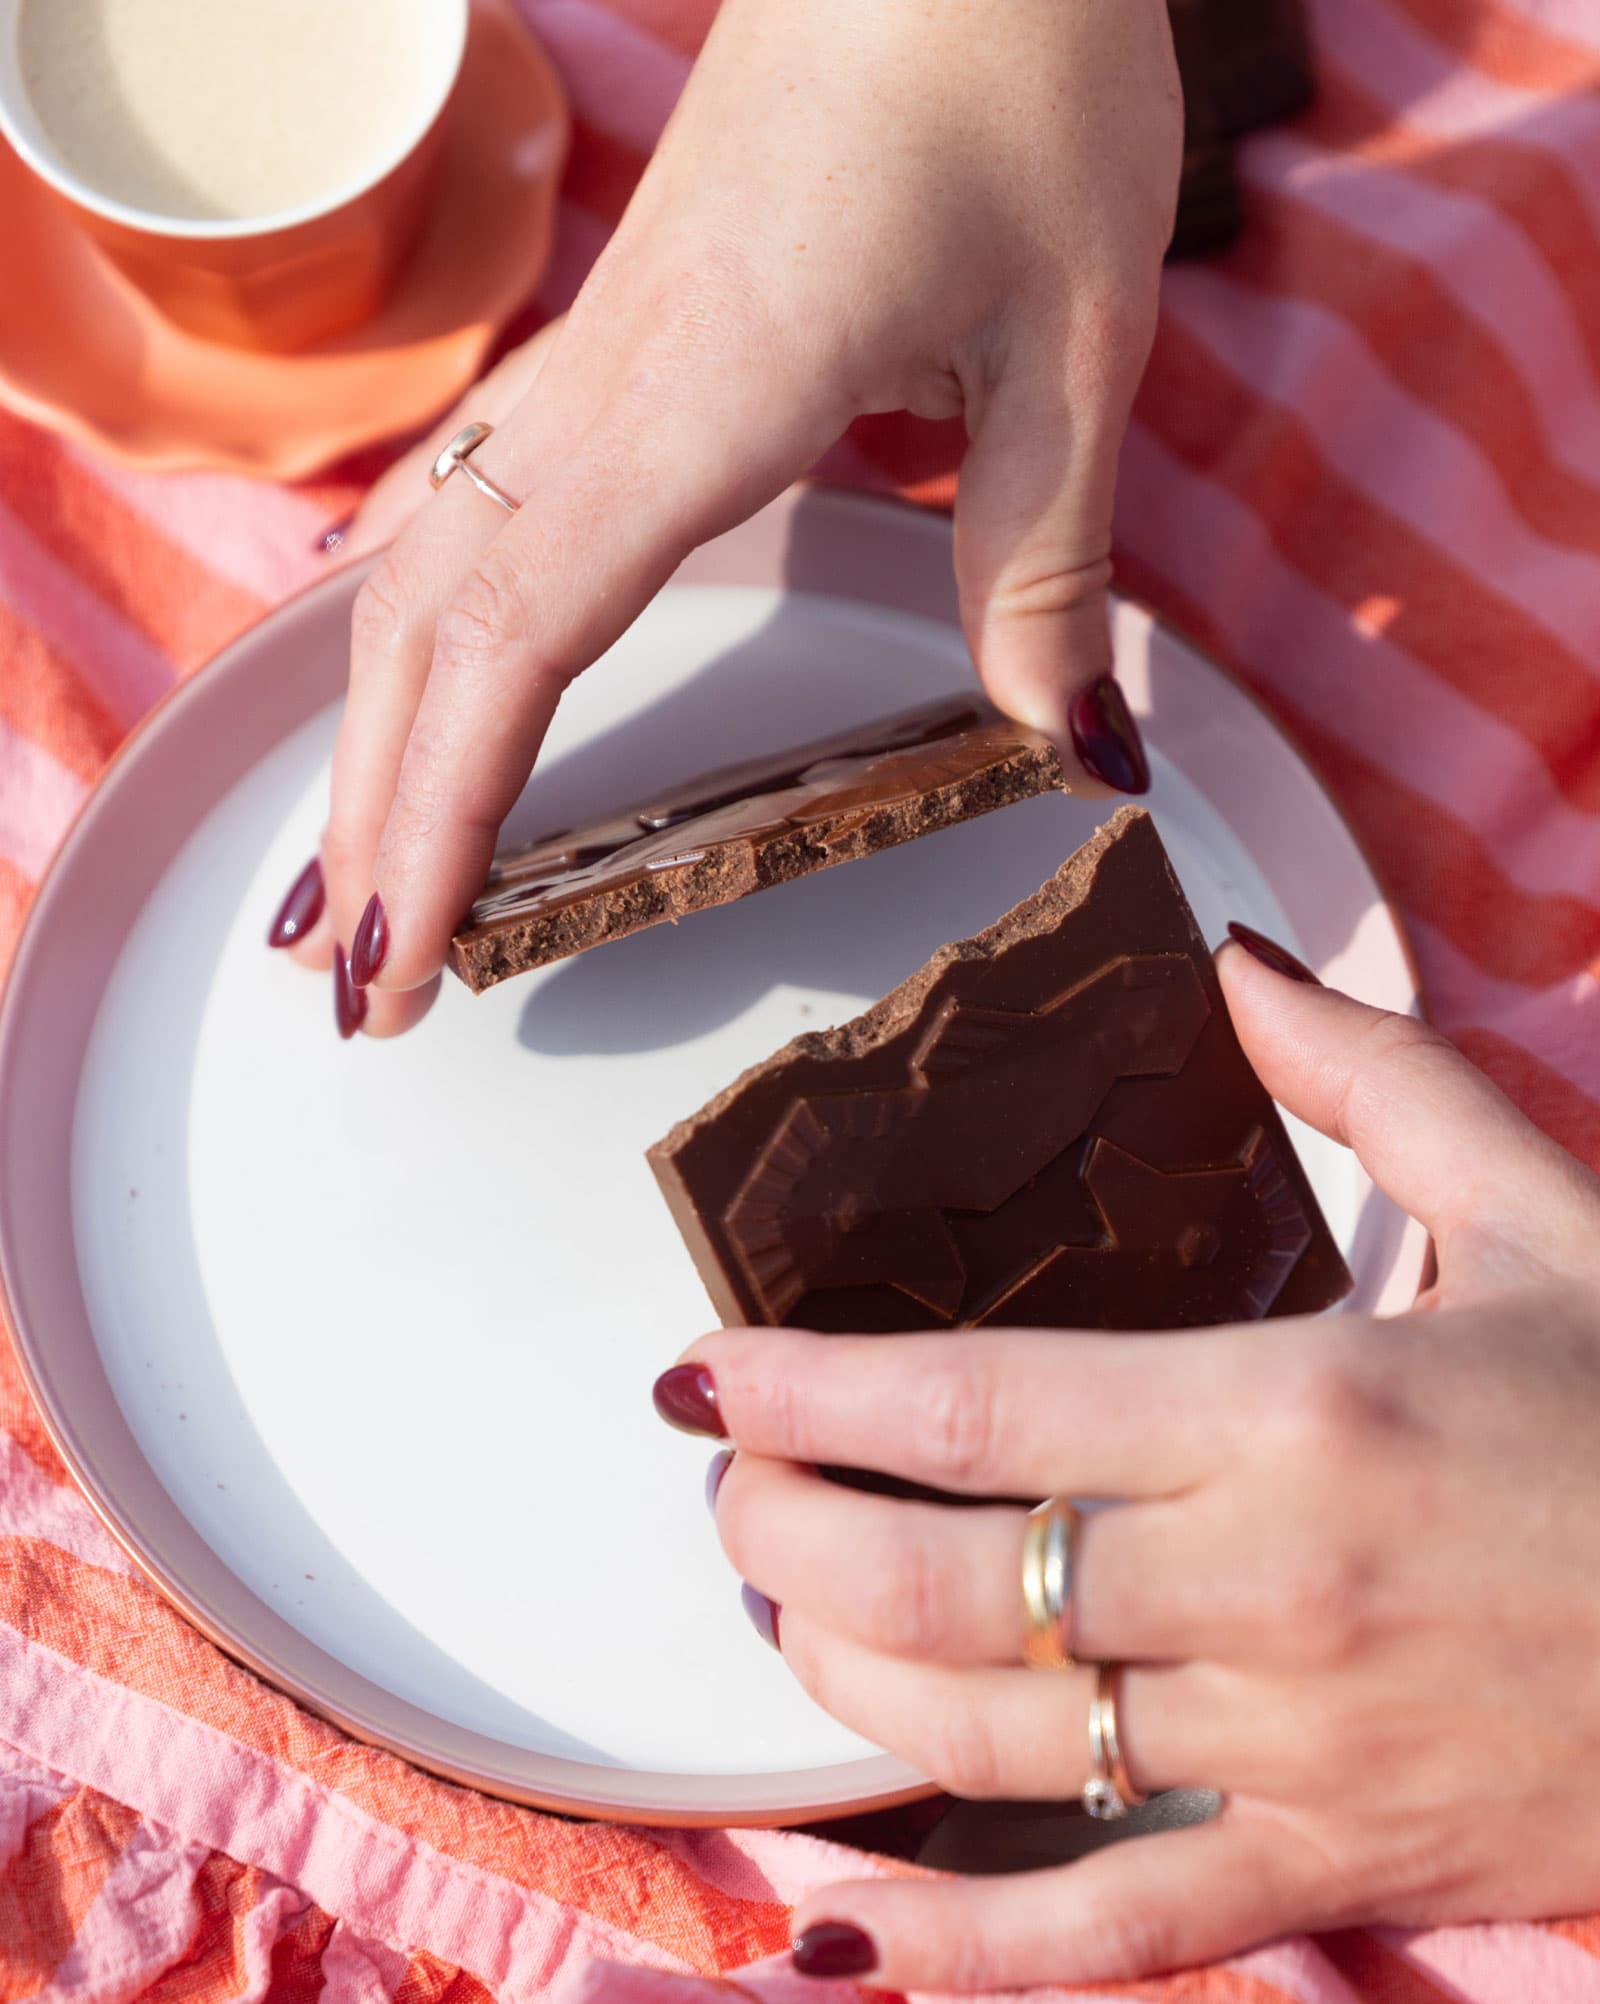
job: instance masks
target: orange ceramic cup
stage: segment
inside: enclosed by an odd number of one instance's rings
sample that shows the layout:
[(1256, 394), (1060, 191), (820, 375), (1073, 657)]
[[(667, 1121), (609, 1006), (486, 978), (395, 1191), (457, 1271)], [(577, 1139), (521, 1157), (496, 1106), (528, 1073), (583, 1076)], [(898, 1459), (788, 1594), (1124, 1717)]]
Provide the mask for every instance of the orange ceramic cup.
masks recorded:
[(128, 205), (87, 184), (61, 159), (32, 109), (20, 72), (16, 32), (21, 0), (0, 0), (0, 134), (108, 256), (171, 321), (212, 341), (289, 353), (356, 328), (375, 312), (420, 232), (443, 145), (445, 109), (455, 85), (466, 40), (469, 0), (434, 0), (454, 17), (447, 40), (451, 52), (409, 132), (362, 176), (290, 211), (238, 219), (198, 219), (157, 213)]

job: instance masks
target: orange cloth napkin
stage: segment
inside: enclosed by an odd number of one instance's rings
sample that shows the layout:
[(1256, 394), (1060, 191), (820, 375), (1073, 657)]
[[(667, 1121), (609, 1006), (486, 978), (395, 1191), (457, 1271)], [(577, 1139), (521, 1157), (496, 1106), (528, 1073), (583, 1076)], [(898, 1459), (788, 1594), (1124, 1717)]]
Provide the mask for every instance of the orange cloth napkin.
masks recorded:
[[(1361, 834), (1410, 925), (1436, 1020), (1553, 1135), (1600, 1166), (1600, 15), (1588, 0), (1315, 0), (1322, 95), (1313, 113), (1243, 149), (1250, 227), (1222, 262), (1168, 273), (1160, 335), (1124, 458), (1117, 543), (1119, 578), (1232, 666), (1304, 748)], [(67, 1483), (6, 1359), (0, 1362), (0, 1999), (395, 1999), (397, 2004), (475, 2004), (492, 1996), (664, 2004), (718, 1994), (698, 1979), (735, 1970), (747, 1998), (840, 1997), (849, 1986), (802, 1986), (784, 1960), (791, 1901), (867, 1861), (799, 1833), (660, 1832), (572, 1824), (469, 1795), (348, 1740), (231, 1665), (142, 1584)], [(134, 475), (0, 415), (0, 961), (66, 822), (119, 739), (160, 691), (315, 570), (315, 537), (357, 497), (354, 476), (288, 491), (224, 477)], [(1117, 1993), (1209, 2004), (1438, 2004), (1600, 2004), (1600, 1921), (1339, 1934)], [(565, 304), (623, 205), (706, 28), (710, 0), (523, 0), (564, 74), (578, 118), (556, 262), (527, 325)], [(828, 463), (833, 475), (947, 504), (960, 442), (953, 429), (883, 418), (858, 425)]]

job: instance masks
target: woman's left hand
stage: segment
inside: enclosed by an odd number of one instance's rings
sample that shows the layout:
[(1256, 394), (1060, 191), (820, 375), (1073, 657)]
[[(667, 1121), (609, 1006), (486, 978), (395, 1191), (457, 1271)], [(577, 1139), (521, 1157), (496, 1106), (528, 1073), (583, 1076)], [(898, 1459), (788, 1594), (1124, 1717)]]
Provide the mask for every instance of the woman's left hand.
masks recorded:
[(780, 1331), (724, 1332), (692, 1346), (736, 1453), (716, 1500), (721, 1540), (744, 1578), (781, 1607), (781, 1650), (800, 1682), (835, 1716), (961, 1796), (1064, 1799), (1084, 1787), (1093, 1672), (1022, 1668), (1021, 1510), (893, 1502), (825, 1482), (815, 1464), (860, 1465), (973, 1496), (1059, 1494), (1120, 1500), (1084, 1518), (1077, 1551), (1075, 1651), (1122, 1664), (1119, 1730), (1135, 1786), (1216, 1788), (1225, 1802), (1215, 1821), (1114, 1846), (1065, 1867), (1006, 1878), (842, 1883), (805, 1901), (795, 1929), (846, 1922), (841, 1962), (893, 1989), (967, 1990), (1126, 1978), (1221, 1957), (1285, 1932), (1376, 1922), (1416, 1924), (1555, 1915), (1600, 1906), (1600, 1182), (1523, 1119), (1447, 1042), (1418, 1025), (1283, 977), (1228, 947), (1220, 970), (1244, 1048), (1279, 1101), (1354, 1149), (1379, 1185), (1435, 1234), (1440, 1278), (1411, 1312), (1388, 1321), (1349, 1315), (1150, 1336), (993, 1331), (858, 1339)]

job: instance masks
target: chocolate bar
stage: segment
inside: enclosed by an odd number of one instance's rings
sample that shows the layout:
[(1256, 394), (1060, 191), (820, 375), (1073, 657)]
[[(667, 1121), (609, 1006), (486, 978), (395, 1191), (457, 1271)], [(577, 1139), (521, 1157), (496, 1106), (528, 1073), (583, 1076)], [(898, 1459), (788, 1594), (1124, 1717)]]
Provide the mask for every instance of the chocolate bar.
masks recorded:
[(1314, 65), (1303, 0), (1167, 0), (1185, 106), (1187, 139), (1231, 140), (1290, 118), (1305, 108), (1314, 96)]
[(1185, 146), (1174, 230), (1166, 255), (1173, 261), (1214, 255), (1230, 247), (1243, 226), (1243, 202), (1232, 145), (1199, 140)]
[(524, 849), (497, 856), (484, 890), (452, 943), (451, 966), (474, 993), (512, 976), (642, 929), (867, 855), (1064, 785), (1059, 759), (1049, 740), (1005, 718), (995, 707), (976, 695), (943, 699), (899, 715), (697, 777), (588, 827), (557, 831)]
[(1180, 1327), (1320, 1310), (1347, 1293), (1351, 1280), (1271, 1100), (1247, 1063), (1229, 1020), (1211, 959), (1148, 814), (1125, 806), (1039, 891), (979, 936), (941, 948), (920, 972), (852, 1022), (798, 1038), (737, 1081), (648, 1151), (650, 1163), (722, 1321), (865, 1332), (996, 1324), (1132, 1329)]
[(1251, 132), (1281, 122), (1302, 110), (1314, 96), (1314, 69), (1302, 0), (1167, 0), (1185, 108), (1185, 142), (1173, 235), (1166, 255), (1173, 260), (1213, 255), (1229, 247), (1243, 228), (1245, 208), (1235, 160), (1235, 141)]

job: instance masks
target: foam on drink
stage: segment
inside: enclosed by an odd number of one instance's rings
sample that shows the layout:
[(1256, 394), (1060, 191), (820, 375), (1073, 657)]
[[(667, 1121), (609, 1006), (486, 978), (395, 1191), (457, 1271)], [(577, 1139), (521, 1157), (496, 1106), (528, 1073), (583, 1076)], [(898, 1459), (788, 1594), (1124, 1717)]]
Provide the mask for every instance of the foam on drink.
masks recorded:
[(358, 184), (407, 144), (436, 98), (459, 31), (454, 10), (430, 0), (22, 0), (17, 27), (19, 67), (38, 121), (65, 166), (99, 193), (134, 207), (182, 220), (247, 219), (293, 210)]

